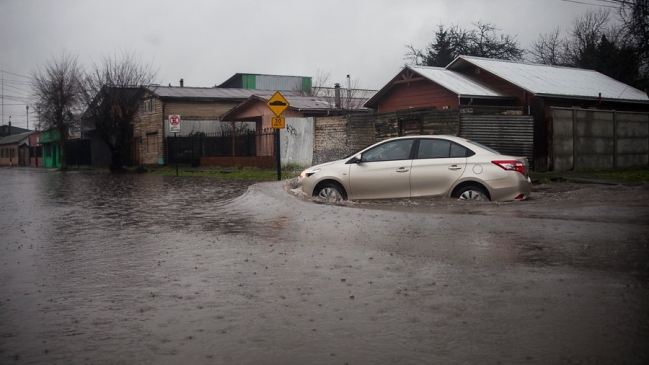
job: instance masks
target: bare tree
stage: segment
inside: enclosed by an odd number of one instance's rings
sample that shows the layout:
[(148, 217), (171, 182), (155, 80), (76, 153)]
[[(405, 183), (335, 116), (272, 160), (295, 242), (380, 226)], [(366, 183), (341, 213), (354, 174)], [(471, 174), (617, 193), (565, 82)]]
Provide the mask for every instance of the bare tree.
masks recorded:
[(291, 91), (301, 95), (308, 96), (320, 96), (323, 92), (323, 88), (326, 88), (326, 86), (330, 77), (330, 72), (326, 72), (321, 70), (317, 70), (316, 75), (312, 80), (310, 90), (304, 90), (301, 85), (295, 85)]
[(64, 51), (59, 58), (51, 58), (32, 75), (32, 90), (35, 108), (39, 117), (39, 123), (38, 128), (42, 130), (54, 130), (58, 131), (61, 162), (61, 170), (67, 169), (67, 158), (65, 146), (71, 132), (79, 127), (80, 108), (82, 104), (82, 95), (80, 85), (82, 77), (82, 71), (77, 61), (78, 57)]
[(635, 43), (624, 26), (617, 26), (610, 21), (610, 11), (606, 10), (595, 11), (591, 10), (574, 19), (565, 37), (561, 39), (561, 33), (559, 27), (551, 34), (543, 34), (532, 44), (532, 48), (529, 52), (532, 61), (548, 64), (581, 68), (595, 70), (622, 82), (642, 88), (647, 80), (646, 72), (642, 74), (643, 66), (642, 59), (639, 55)]
[(584, 55), (591, 51), (609, 31), (610, 11), (601, 9), (597, 11), (592, 10), (587, 12), (573, 21), (572, 26), (568, 31), (569, 37), (566, 41), (566, 56), (570, 63), (575, 66), (579, 66), (583, 61)]
[(111, 172), (117, 172), (122, 171), (129, 158), (132, 147), (132, 122), (143, 100), (145, 88), (153, 84), (157, 74), (150, 65), (143, 64), (131, 54), (126, 51), (112, 57), (104, 57), (102, 65), (95, 64), (84, 80), (84, 98), (87, 108), (84, 117), (93, 125), (99, 136), (107, 145), (111, 152)]
[(542, 34), (540, 36), (537, 40), (532, 43), (532, 48), (528, 52), (532, 61), (534, 62), (551, 65), (569, 66), (571, 64), (567, 57), (567, 53), (566, 49), (567, 43), (565, 39), (561, 37), (561, 32), (560, 28), (556, 28), (552, 33)]
[[(324, 100), (331, 109), (337, 108), (336, 105), (336, 87), (329, 84), (331, 73), (320, 70), (318, 70), (315, 77), (312, 82), (312, 86), (310, 92), (305, 92), (301, 90), (293, 90), (307, 96), (313, 96)], [(353, 110), (361, 108), (367, 99), (362, 96), (363, 91), (360, 87), (360, 81), (357, 79), (349, 79), (349, 74), (347, 87), (340, 87), (340, 104), (338, 108), (342, 109)]]
[(615, 27), (609, 26), (610, 20), (610, 11), (606, 10), (601, 10), (595, 11), (591, 10), (574, 19), (571, 26), (567, 32), (567, 36), (561, 37), (561, 28), (557, 28), (551, 33), (541, 34), (537, 40), (532, 43), (532, 48), (528, 52), (532, 61), (546, 64), (575, 67), (580, 67), (594, 51), (600, 43), (604, 37), (613, 42), (619, 38), (619, 31)]
[(326, 72), (321, 70), (317, 70), (315, 78), (312, 82), (311, 90), (310, 95), (313, 96), (318, 96), (322, 94), (325, 88), (328, 83), (331, 73), (332, 72)]

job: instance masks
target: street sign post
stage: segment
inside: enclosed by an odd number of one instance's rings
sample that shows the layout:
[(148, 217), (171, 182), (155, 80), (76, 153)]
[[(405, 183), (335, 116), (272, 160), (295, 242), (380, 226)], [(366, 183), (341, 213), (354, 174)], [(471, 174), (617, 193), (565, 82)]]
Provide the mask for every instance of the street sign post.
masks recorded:
[(181, 119), (180, 115), (169, 115), (168, 119), (169, 125), (169, 132), (172, 133), (179, 133), (182, 131), (180, 130), (181, 124)]
[(281, 93), (278, 91), (268, 100), (267, 105), (275, 115), (277, 117), (273, 117), (271, 121), (272, 128), (275, 129), (275, 145), (276, 157), (277, 173), (278, 181), (282, 180), (281, 179), (281, 154), (280, 133), (280, 129), (285, 129), (285, 118), (281, 117), (281, 115), (290, 105)]
[[(168, 119), (169, 127), (169, 131), (170, 133), (174, 133), (174, 137), (176, 137), (179, 132), (180, 134), (181, 130), (181, 119), (180, 115), (169, 115)], [(176, 176), (178, 176), (178, 165), (177, 156), (175, 156), (176, 158)], [(168, 158), (170, 157), (169, 155)]]

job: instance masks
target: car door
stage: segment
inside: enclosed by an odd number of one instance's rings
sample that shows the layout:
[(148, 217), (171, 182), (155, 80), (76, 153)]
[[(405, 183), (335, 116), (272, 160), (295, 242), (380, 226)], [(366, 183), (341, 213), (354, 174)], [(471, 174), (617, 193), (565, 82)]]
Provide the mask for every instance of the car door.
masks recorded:
[(442, 139), (427, 138), (419, 140), (419, 145), (411, 166), (410, 182), (411, 188), (411, 197), (430, 196), (444, 195), (464, 173), (467, 162), (467, 149), (464, 147), (450, 141)]
[(360, 161), (350, 166), (349, 179), (351, 194), (351, 199), (372, 199), (401, 198), (410, 196), (410, 170), (412, 162), (411, 155), (414, 139), (398, 139), (376, 146), (362, 154)]

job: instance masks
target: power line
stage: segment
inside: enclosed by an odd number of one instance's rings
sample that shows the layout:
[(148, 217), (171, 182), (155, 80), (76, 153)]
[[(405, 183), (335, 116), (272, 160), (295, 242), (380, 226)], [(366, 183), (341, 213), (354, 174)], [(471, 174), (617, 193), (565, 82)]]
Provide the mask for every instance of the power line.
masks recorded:
[[(11, 85), (4, 85), (4, 87), (6, 87), (23, 92), (29, 94), (27, 95), (31, 94), (31, 92), (27, 90), (22, 89)], [(10, 90), (11, 91), (15, 92), (16, 91)]]
[(3, 73), (10, 74), (12, 75), (21, 77), (29, 79), (31, 78), (28, 76), (26, 76), (10, 72), (2, 70), (0, 70)]
[(27, 85), (31, 85), (32, 83), (29, 81), (24, 81), (8, 79), (2, 78), (1, 80), (0, 78), (0, 83), (9, 84)]
[[(579, 4), (584, 5), (596, 6), (601, 7), (612, 8), (616, 9), (619, 7), (617, 6), (607, 5), (603, 5), (581, 1), (575, 0), (561, 0), (561, 1)], [(603, 0), (599, 0), (598, 1), (604, 2), (608, 2), (610, 1)]]

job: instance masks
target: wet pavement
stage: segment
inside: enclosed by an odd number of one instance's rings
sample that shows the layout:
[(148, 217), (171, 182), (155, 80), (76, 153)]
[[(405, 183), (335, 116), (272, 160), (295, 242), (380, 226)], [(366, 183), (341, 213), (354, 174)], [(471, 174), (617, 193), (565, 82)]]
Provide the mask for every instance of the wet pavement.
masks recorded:
[(643, 364), (649, 362), (649, 226), (649, 204), (646, 200), (593, 202), (543, 199), (514, 203), (460, 203), (447, 199), (326, 205), (296, 196), (278, 182), (250, 185), (247, 181), (168, 177), (150, 174), (113, 176), (99, 173), (0, 168), (0, 364), (420, 364), (424, 363), (549, 364)]

